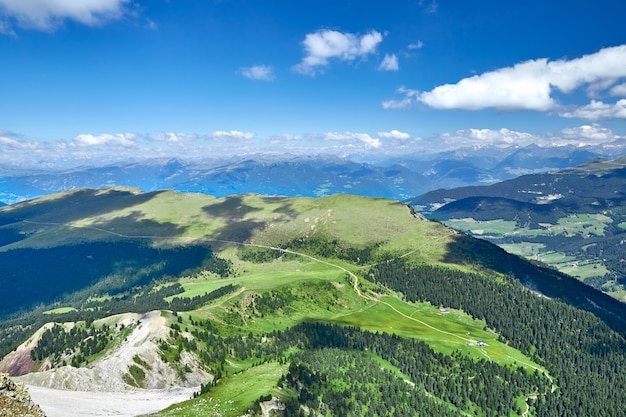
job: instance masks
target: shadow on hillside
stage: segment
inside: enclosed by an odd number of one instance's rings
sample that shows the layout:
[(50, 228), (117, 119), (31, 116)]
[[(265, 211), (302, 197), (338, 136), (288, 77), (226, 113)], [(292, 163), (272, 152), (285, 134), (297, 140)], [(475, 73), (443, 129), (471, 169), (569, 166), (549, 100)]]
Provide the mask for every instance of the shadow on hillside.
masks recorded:
[(243, 201), (244, 197), (240, 195), (225, 197), (223, 202), (206, 206), (202, 209), (209, 215), (217, 217), (225, 217), (229, 223), (238, 219), (241, 219), (251, 212), (259, 211), (261, 209), (247, 205)]
[[(224, 218), (227, 224), (216, 232), (215, 239), (220, 240), (238, 242), (247, 242), (252, 236), (255, 230), (265, 227), (265, 222), (250, 220), (244, 220), (245, 216), (250, 213), (261, 210), (261, 209), (244, 204), (244, 197), (240, 195), (226, 197), (223, 202), (217, 204), (206, 206), (202, 209), (209, 215)], [(216, 247), (222, 246), (218, 243)]]
[(297, 210), (293, 209), (293, 204), (290, 198), (284, 197), (262, 197), (263, 201), (268, 204), (283, 203), (272, 211), (277, 214), (282, 214), (287, 216), (292, 219), (296, 218), (298, 214)]
[(184, 234), (188, 227), (186, 226), (181, 226), (168, 222), (155, 222), (157, 221), (142, 218), (144, 214), (140, 211), (134, 211), (126, 216), (118, 217), (106, 222), (95, 223), (94, 227), (98, 228), (113, 236), (128, 239), (154, 239), (176, 237)]
[(138, 194), (128, 191), (113, 189), (108, 190), (82, 189), (60, 197), (52, 199), (30, 201), (16, 204), (11, 209), (0, 213), (0, 226), (25, 220), (56, 223), (66, 223), (122, 209), (144, 203), (156, 197), (162, 191)]

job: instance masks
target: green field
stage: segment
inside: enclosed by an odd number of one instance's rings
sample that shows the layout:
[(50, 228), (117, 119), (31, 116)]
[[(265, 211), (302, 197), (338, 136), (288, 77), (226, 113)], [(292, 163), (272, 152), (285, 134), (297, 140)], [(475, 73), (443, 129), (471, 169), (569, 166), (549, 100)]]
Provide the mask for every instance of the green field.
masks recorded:
[(262, 396), (277, 393), (276, 384), (281, 376), (286, 372), (288, 366), (279, 364), (275, 362), (272, 362), (249, 368), (241, 372), (222, 379), (216, 386), (211, 388), (209, 394), (193, 400), (177, 404), (161, 412), (151, 415), (153, 417), (171, 417), (210, 416), (236, 417), (243, 415), (251, 404)]
[(43, 314), (61, 314), (73, 311), (76, 311), (76, 308), (72, 307), (60, 307), (55, 309), (44, 311)]
[[(579, 259), (547, 247), (545, 243), (537, 243), (532, 240), (538, 237), (559, 237), (563, 239), (574, 237), (588, 238), (592, 236), (604, 236), (607, 225), (613, 220), (604, 214), (578, 214), (558, 219), (558, 224), (547, 224), (541, 223), (539, 228), (519, 227), (514, 221), (505, 221), (501, 219), (485, 221), (476, 220), (472, 218), (455, 219), (447, 220), (446, 224), (480, 238), (487, 239), (497, 244), (508, 252), (545, 263), (565, 273), (576, 277), (582, 280), (593, 277), (604, 277), (610, 273), (602, 260), (598, 259), (593, 260)], [(516, 243), (511, 243), (511, 239), (515, 239)]]

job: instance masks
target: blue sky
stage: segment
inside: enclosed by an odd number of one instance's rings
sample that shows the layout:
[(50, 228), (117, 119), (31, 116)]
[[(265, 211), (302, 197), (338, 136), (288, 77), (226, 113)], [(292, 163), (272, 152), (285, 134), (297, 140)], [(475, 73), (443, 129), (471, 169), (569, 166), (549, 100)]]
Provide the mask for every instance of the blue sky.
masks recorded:
[(275, 152), (391, 155), (444, 150), (465, 146), (599, 143), (626, 137), (626, 8), (618, 1), (543, 1), (507, 2), (486, 0), (478, 2), (433, 0), (352, 1), (302, 0), (0, 0), (0, 163), (14, 165), (76, 165), (145, 157), (199, 157), (264, 152)]

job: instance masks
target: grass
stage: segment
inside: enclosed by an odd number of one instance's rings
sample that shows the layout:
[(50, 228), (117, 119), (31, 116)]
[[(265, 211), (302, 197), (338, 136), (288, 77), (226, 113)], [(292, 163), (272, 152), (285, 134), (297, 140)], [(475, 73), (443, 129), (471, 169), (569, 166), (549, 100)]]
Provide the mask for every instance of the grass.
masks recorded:
[(59, 307), (59, 308), (48, 310), (43, 312), (43, 314), (49, 315), (56, 314), (61, 314), (70, 312), (75, 311), (77, 311), (76, 308), (72, 307)]
[[(487, 238), (500, 246), (507, 251), (531, 259), (538, 260), (559, 270), (560, 271), (583, 280), (593, 277), (605, 277), (609, 272), (603, 262), (599, 260), (592, 260), (580, 261), (573, 257), (547, 248), (544, 244), (535, 243), (522, 240), (526, 238), (533, 238), (539, 236), (555, 236), (562, 235), (566, 237), (581, 236), (585, 238), (593, 235), (598, 236), (604, 236), (607, 225), (612, 222), (611, 218), (602, 214), (577, 214), (560, 218), (556, 224), (542, 224), (540, 229), (522, 228), (516, 227), (514, 222), (508, 222), (501, 219), (488, 221), (478, 221), (472, 218), (456, 219), (449, 220), (446, 223), (458, 229), (466, 231), (478, 237)], [(514, 236), (522, 241), (518, 243), (504, 243), (509, 236)]]
[(132, 365), (128, 367), (128, 372), (122, 376), (123, 381), (130, 385), (135, 387), (140, 388), (144, 387), (144, 384), (146, 375), (144, 370), (140, 367), (136, 365)]
[[(496, 333), (486, 330), (486, 323), (482, 320), (477, 320), (461, 311), (449, 309), (447, 313), (443, 313), (437, 308), (427, 303), (408, 303), (393, 297), (383, 297), (380, 302), (367, 308), (348, 315), (334, 318), (335, 322), (356, 326), (372, 331), (391, 333), (424, 341), (437, 351), (448, 354), (458, 350), (477, 359), (486, 358), (503, 365), (520, 365), (534, 369), (541, 368), (520, 352), (498, 341)], [(481, 347), (475, 343), (479, 340), (484, 340), (487, 346)]]
[(237, 417), (245, 414), (251, 405), (263, 395), (277, 393), (276, 385), (281, 376), (287, 372), (288, 365), (281, 365), (275, 362), (271, 362), (247, 369), (237, 374), (221, 379), (216, 386), (211, 388), (210, 393), (193, 400), (177, 404), (150, 417), (186, 417), (192, 415), (196, 416), (207, 415), (227, 417)]
[(453, 227), (460, 230), (467, 230), (476, 235), (489, 234), (501, 235), (512, 234), (517, 230), (516, 223), (513, 221), (506, 221), (501, 219), (486, 221), (479, 221), (472, 218), (466, 218), (462, 219), (454, 219), (447, 222)]
[(558, 219), (558, 224), (551, 227), (553, 234), (563, 234), (570, 236), (579, 235), (585, 237), (590, 235), (603, 236), (605, 235), (605, 229), (607, 225), (612, 222), (612, 219), (607, 216), (600, 214), (578, 214)]
[[(258, 334), (284, 329), (306, 320), (317, 320), (356, 326), (373, 331), (381, 331), (419, 339), (427, 343), (436, 350), (447, 354), (460, 350), (476, 358), (488, 358), (502, 364), (511, 365), (515, 363), (536, 365), (530, 359), (514, 349), (497, 341), (497, 335), (485, 329), (485, 321), (476, 320), (462, 311), (451, 310), (444, 314), (438, 308), (427, 303), (408, 303), (394, 296), (383, 296), (379, 302), (365, 299), (358, 296), (347, 278), (347, 274), (336, 266), (305, 260), (304, 262), (292, 261), (276, 261), (265, 264), (245, 264), (246, 271), (236, 278), (226, 279), (209, 278), (201, 280), (184, 279), (183, 284), (185, 291), (184, 296), (190, 297), (204, 293), (229, 283), (235, 283), (245, 290), (228, 295), (192, 313), (195, 317), (212, 319), (222, 333), (232, 334), (252, 332)], [(286, 296), (291, 301), (285, 308), (260, 316), (254, 307), (270, 294)], [(360, 285), (364, 292), (372, 285), (361, 278)], [(484, 340), (488, 346), (479, 347), (474, 343), (479, 340)], [(347, 268), (338, 261), (333, 261)]]
[[(224, 335), (251, 332), (258, 334), (284, 329), (306, 320), (317, 320), (352, 325), (375, 331), (384, 331), (419, 339), (428, 343), (435, 349), (445, 353), (460, 350), (477, 358), (489, 358), (500, 363), (510, 365), (514, 362), (532, 364), (531, 360), (515, 350), (497, 341), (497, 336), (485, 329), (485, 322), (472, 319), (469, 315), (457, 310), (443, 315), (435, 306), (424, 303), (407, 303), (395, 297), (387, 296), (377, 302), (359, 297), (353, 288), (346, 270), (358, 271), (353, 264), (338, 260), (317, 260), (306, 257), (282, 259), (260, 264), (239, 261), (235, 247), (223, 251), (220, 255), (232, 259), (238, 274), (233, 278), (221, 279), (211, 275), (201, 275), (185, 278), (180, 281), (185, 291), (176, 297), (192, 297), (210, 292), (222, 286), (233, 284), (240, 285), (240, 291), (225, 296), (192, 313), (196, 317), (212, 320)], [(289, 300), (284, 308), (260, 315), (258, 305), (267, 297), (273, 296)], [(333, 211), (328, 211), (328, 204), (321, 205), (320, 200), (335, 202), (338, 198), (316, 199), (304, 199), (303, 204), (315, 202), (318, 213), (331, 213), (327, 217), (333, 219)], [(433, 248), (448, 240), (445, 234), (432, 244), (413, 238), (423, 245)], [(471, 342), (483, 339), (488, 345), (480, 348)], [(370, 284), (360, 278), (360, 287), (365, 292)], [(415, 246), (405, 240), (403, 252), (411, 254), (406, 248)], [(400, 218), (405, 215), (403, 207), (401, 211)], [(348, 201), (359, 200), (349, 196)], [(270, 234), (279, 233), (274, 229)], [(422, 223), (413, 219), (413, 223)], [(310, 216), (308, 223), (313, 221)]]
[(184, 278), (179, 281), (186, 292), (174, 296), (189, 298), (209, 292), (229, 284), (238, 284), (249, 290), (260, 291), (269, 289), (283, 285), (289, 285), (304, 281), (318, 280), (329, 281), (343, 281), (345, 273), (333, 267), (311, 261), (285, 261), (279, 260), (271, 263), (259, 264), (241, 262), (238, 277), (223, 279), (213, 276), (206, 276), (202, 278)]

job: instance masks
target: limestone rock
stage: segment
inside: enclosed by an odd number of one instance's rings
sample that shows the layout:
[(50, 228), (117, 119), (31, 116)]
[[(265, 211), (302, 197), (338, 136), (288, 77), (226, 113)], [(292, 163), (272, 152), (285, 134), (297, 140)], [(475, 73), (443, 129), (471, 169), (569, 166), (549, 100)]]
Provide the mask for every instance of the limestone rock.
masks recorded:
[(33, 402), (26, 388), (23, 384), (17, 384), (12, 381), (7, 374), (0, 374), (0, 417), (45, 417), (45, 415), (37, 404)]

